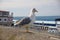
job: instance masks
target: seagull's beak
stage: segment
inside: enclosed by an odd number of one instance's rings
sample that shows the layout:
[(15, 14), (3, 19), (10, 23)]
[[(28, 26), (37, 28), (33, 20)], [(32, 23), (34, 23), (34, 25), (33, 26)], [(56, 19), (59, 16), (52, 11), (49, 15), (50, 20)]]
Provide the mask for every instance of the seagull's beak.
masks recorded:
[(39, 12), (34, 8), (33, 8), (33, 12)]
[(35, 8), (35, 12), (39, 12), (36, 10)]
[(36, 12), (38, 12), (37, 9)]
[(39, 12), (36, 10), (35, 8), (35, 12)]

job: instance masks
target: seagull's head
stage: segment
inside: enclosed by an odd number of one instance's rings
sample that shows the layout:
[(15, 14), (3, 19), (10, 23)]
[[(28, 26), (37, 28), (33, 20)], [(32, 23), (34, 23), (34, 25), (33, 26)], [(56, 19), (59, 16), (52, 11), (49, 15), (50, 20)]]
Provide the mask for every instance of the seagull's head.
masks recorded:
[(35, 12), (39, 12), (35, 9), (37, 8), (32, 8), (30, 12), (29, 17), (31, 17), (35, 15)]
[(32, 10), (33, 13), (38, 12), (34, 7)]

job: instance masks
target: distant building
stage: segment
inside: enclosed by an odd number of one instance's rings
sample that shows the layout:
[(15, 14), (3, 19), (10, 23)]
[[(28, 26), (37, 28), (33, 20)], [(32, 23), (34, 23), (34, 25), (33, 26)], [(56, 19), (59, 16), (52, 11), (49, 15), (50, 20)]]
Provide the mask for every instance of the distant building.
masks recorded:
[(9, 11), (1, 11), (0, 9), (0, 25), (8, 25), (8, 26), (13, 24), (13, 12), (11, 15)]

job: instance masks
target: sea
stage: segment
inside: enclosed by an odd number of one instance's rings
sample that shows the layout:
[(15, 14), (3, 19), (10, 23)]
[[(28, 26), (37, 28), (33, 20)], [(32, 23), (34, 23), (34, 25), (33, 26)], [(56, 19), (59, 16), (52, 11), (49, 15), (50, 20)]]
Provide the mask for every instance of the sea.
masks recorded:
[[(56, 21), (54, 20), (60, 18), (60, 16), (36, 16), (36, 21)], [(22, 17), (15, 17), (12, 19), (17, 20), (22, 20), (20, 19), (24, 18), (24, 16)]]
[[(35, 24), (36, 23), (40, 23), (41, 25), (43, 21), (44, 23), (44, 25), (49, 26), (56, 26), (55, 21), (56, 19), (60, 18), (60, 16), (36, 16)], [(17, 20), (22, 20), (20, 19), (24, 18), (24, 16), (22, 17), (15, 17), (12, 19)], [(60, 24), (60, 22), (56, 23), (59, 24)]]

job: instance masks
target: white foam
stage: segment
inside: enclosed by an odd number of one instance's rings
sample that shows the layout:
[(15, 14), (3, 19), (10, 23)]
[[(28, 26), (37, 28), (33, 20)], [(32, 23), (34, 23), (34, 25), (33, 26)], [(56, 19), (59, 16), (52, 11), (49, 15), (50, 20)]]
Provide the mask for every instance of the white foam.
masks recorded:
[[(55, 21), (35, 21), (35, 23), (44, 23), (51, 24), (55, 24)], [(57, 21), (57, 24), (60, 24), (60, 21)]]

